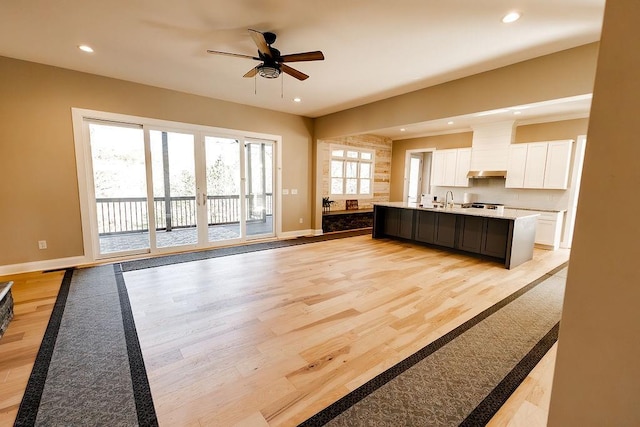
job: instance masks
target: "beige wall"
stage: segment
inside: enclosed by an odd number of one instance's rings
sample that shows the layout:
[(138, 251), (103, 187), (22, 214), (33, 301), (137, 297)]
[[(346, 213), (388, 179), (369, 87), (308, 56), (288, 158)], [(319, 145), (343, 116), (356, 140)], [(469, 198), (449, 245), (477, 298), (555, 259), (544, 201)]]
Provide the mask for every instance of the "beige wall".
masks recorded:
[[(313, 217), (311, 192), (313, 176), (312, 151), (313, 121), (301, 117), (123, 81), (58, 68), (0, 57), (0, 160), (2, 175), (0, 182), (0, 234), (0, 266), (83, 255), (80, 213), (71, 116), (71, 108), (75, 107), (232, 129), (281, 135), (283, 141), (282, 164), (282, 185), (286, 188), (298, 188), (298, 194), (283, 197), (283, 232), (310, 229)], [(38, 251), (37, 240), (47, 240), (49, 249)], [(298, 218), (303, 218), (303, 224), (299, 224)]]
[(640, 224), (637, 214), (640, 202), (635, 196), (640, 185), (638, 130), (637, 122), (640, 112), (640, 55), (636, 47), (640, 45), (640, 29), (637, 20), (640, 15), (640, 3), (636, 0), (606, 1), (600, 54), (597, 70), (582, 183), (560, 332), (558, 352), (550, 407), (549, 426), (640, 426), (640, 275), (638, 267), (638, 243), (640, 239)]
[(348, 197), (351, 199), (359, 199), (358, 205), (360, 209), (369, 209), (373, 208), (373, 203), (389, 201), (389, 189), (391, 161), (391, 149), (392, 143), (391, 139), (374, 135), (357, 135), (357, 136), (338, 138), (324, 141), (321, 147), (322, 167), (322, 186), (321, 197), (329, 197), (335, 201), (331, 208), (333, 210), (345, 210), (345, 200), (334, 198), (329, 196), (330, 180), (330, 144), (336, 144), (346, 146), (351, 146), (364, 149), (375, 150), (374, 180), (373, 185), (374, 197), (370, 198)]
[(587, 135), (588, 125), (588, 118), (582, 118), (578, 119), (566, 120), (534, 124), (517, 126), (515, 130), (514, 143), (523, 143), (544, 141), (573, 139), (574, 141), (578, 135)]
[(404, 187), (406, 154), (407, 150), (424, 149), (443, 149), (471, 147), (473, 132), (456, 133), (393, 141), (392, 150), (391, 176), (390, 189), (390, 201), (401, 201), (403, 196)]
[(500, 108), (572, 96), (588, 94), (592, 92), (599, 43), (593, 43), (526, 61), (387, 99), (318, 118), (316, 122), (315, 135), (320, 139), (364, 133), (374, 133), (373, 130), (468, 114)]

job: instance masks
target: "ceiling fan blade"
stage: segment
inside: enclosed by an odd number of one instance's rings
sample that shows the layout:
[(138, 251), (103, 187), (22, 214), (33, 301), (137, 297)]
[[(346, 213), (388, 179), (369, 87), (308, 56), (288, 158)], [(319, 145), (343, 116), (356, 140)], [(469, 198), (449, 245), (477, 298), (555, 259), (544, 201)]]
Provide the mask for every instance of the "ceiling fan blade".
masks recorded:
[(255, 57), (248, 55), (232, 53), (219, 51), (211, 50), (207, 50), (207, 53), (214, 54), (229, 56), (231, 56), (245, 58), (257, 60), (260, 60), (260, 58)]
[(314, 51), (312, 52), (308, 52), (292, 54), (284, 55), (280, 58), (277, 59), (282, 62), (291, 62), (310, 61), (323, 60), (325, 59), (323, 53), (320, 51)]
[(256, 75), (258, 71), (258, 67), (256, 66), (250, 70), (245, 74), (242, 76), (246, 78), (251, 78), (255, 76)]
[(266, 41), (263, 33), (249, 28), (249, 32), (260, 53), (261, 53), (267, 57), (272, 58), (271, 51)]
[(280, 64), (281, 70), (287, 74), (299, 80), (306, 80), (309, 76), (293, 68), (288, 66), (285, 64)]

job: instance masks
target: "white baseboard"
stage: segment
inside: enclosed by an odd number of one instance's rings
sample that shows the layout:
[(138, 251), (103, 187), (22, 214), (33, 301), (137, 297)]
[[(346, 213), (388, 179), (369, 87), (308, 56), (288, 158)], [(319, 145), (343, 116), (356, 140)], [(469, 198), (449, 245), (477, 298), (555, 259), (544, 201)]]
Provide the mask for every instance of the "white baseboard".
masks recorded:
[(308, 229), (306, 230), (299, 230), (287, 232), (283, 232), (278, 235), (278, 239), (287, 239), (301, 237), (314, 235), (314, 230)]
[(315, 233), (312, 235), (316, 236), (320, 236), (324, 234), (322, 229), (317, 229), (313, 231)]
[(53, 270), (73, 267), (87, 263), (87, 259), (83, 256), (76, 257), (70, 257), (66, 258), (40, 261), (31, 262), (19, 264), (0, 266), (0, 275), (5, 275), (25, 273), (39, 271)]

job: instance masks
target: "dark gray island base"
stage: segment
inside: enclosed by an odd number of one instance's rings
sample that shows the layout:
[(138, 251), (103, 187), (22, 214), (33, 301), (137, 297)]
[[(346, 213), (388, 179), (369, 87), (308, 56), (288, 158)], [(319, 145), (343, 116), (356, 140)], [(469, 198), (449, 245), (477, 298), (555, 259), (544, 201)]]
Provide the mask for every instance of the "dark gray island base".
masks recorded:
[(439, 209), (425, 209), (398, 202), (374, 205), (372, 238), (394, 238), (416, 242), (442, 248), (447, 248), (489, 257), (504, 262), (506, 268), (510, 269), (532, 259), (538, 214), (519, 215), (506, 211), (500, 214), (488, 210), (455, 208)]

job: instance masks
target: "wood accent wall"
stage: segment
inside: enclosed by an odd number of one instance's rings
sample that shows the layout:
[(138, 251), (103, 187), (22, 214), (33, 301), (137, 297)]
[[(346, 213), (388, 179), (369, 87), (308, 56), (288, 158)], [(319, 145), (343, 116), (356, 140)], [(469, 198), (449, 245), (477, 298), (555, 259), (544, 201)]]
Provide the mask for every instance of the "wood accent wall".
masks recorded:
[[(330, 197), (330, 144), (336, 144), (347, 146), (351, 146), (355, 148), (375, 150), (374, 183), (373, 182), (374, 198), (360, 198), (355, 196), (351, 199), (358, 199), (358, 203), (359, 209), (369, 209), (373, 207), (373, 203), (389, 201), (390, 187), (391, 160), (392, 156), (392, 139), (374, 135), (357, 135), (348, 137), (330, 139), (321, 141), (323, 143), (321, 147), (322, 163), (322, 197)], [(331, 206), (331, 210), (345, 210), (345, 200), (330, 198), (336, 202)]]

